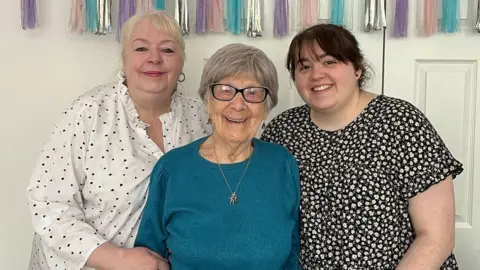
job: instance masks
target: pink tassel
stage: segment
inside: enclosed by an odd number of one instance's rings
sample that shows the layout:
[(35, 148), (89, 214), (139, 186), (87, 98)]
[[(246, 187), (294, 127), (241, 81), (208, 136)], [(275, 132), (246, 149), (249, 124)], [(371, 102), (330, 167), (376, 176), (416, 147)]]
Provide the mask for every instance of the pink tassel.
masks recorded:
[(207, 31), (212, 32), (223, 32), (224, 30), (223, 13), (223, 5), (222, 0), (206, 0), (205, 3), (206, 15)]
[(136, 12), (139, 13), (144, 13), (153, 9), (153, 7), (152, 0), (136, 0)]
[(70, 19), (69, 24), (69, 28), (71, 32), (77, 32), (81, 34), (85, 33), (86, 29), (86, 17), (85, 0), (72, 0), (71, 7)]
[(424, 0), (424, 34), (428, 36), (433, 35), (437, 30), (437, 1), (435, 0)]
[(301, 23), (303, 28), (306, 28), (314, 25), (318, 23), (317, 13), (318, 9), (318, 1), (316, 0), (303, 0), (301, 3)]

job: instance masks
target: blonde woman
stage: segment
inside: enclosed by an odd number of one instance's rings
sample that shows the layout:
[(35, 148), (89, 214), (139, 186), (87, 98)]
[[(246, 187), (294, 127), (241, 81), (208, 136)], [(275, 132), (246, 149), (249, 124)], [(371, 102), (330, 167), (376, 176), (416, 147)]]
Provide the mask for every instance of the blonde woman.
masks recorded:
[(151, 170), (158, 159), (167, 152), (210, 133), (210, 126), (201, 101), (188, 97), (177, 90), (177, 83), (185, 79), (182, 69), (184, 62), (184, 43), (179, 27), (173, 19), (162, 13), (152, 12), (131, 17), (124, 26), (122, 36), (122, 50), (123, 70), (118, 81), (97, 87), (76, 99), (64, 113), (60, 122), (55, 128), (51, 138), (44, 148), (32, 176), (27, 192), (35, 232), (30, 269), (158, 269), (166, 265), (159, 255), (144, 248), (133, 248), (140, 217), (146, 199)]

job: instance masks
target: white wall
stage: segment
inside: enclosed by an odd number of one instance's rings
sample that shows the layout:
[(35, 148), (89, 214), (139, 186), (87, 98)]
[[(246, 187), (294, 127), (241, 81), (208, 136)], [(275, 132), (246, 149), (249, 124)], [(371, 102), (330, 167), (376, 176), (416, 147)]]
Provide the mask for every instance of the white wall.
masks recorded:
[[(119, 55), (119, 46), (112, 35), (100, 37), (92, 35), (81, 36), (69, 33), (67, 27), (71, 1), (47, 0), (38, 1), (41, 27), (33, 31), (24, 31), (20, 29), (20, 1), (2, 1), (0, 12), (0, 113), (3, 119), (0, 136), (0, 211), (1, 215), (0, 230), (0, 269), (16, 270), (25, 269), (28, 263), (32, 230), (26, 202), (25, 189), (40, 149), (47, 139), (62, 110), (79, 94), (97, 85), (116, 79), (116, 72), (120, 66)], [(186, 80), (182, 85), (193, 94), (199, 82), (203, 60), (221, 46), (233, 42), (245, 42), (260, 47), (271, 57), (279, 69), (281, 87), (279, 108), (272, 114), (277, 113), (300, 102), (288, 79), (288, 74), (284, 67), (284, 60), (290, 39), (278, 40), (272, 38), (272, 12), (267, 12), (265, 19), (265, 38), (254, 40), (243, 37), (234, 37), (228, 34), (212, 34), (202, 37), (194, 36), (186, 38), (187, 60), (185, 67)], [(367, 56), (377, 73), (373, 88), (376, 93), (380, 91), (382, 48), (382, 39), (380, 33), (366, 34), (358, 32), (358, 37)], [(355, 20), (360, 22), (361, 4), (359, 0), (354, 16)], [(273, 0), (265, 0), (265, 10), (272, 10)]]

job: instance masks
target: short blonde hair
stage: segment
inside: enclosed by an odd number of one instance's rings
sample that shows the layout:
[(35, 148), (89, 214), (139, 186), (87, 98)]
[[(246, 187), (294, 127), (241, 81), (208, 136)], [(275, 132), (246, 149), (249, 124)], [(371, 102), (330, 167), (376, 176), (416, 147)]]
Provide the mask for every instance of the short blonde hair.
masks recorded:
[(129, 18), (125, 23), (122, 28), (121, 33), (122, 55), (123, 55), (123, 51), (126, 45), (139, 22), (146, 20), (152, 23), (157, 30), (165, 32), (172, 37), (173, 41), (179, 45), (181, 50), (181, 56), (183, 61), (185, 58), (185, 44), (181, 30), (177, 21), (163, 11), (152, 10), (142, 13), (138, 13)]
[(203, 101), (207, 102), (207, 94), (211, 85), (227, 77), (234, 76), (242, 76), (246, 75), (255, 78), (262, 86), (267, 87), (270, 91), (266, 100), (266, 109), (269, 111), (277, 105), (278, 101), (278, 89), (279, 87), (277, 71), (275, 66), (268, 56), (261, 50), (253, 46), (240, 43), (234, 43), (225, 46), (216, 51), (208, 60), (204, 67), (198, 92)]

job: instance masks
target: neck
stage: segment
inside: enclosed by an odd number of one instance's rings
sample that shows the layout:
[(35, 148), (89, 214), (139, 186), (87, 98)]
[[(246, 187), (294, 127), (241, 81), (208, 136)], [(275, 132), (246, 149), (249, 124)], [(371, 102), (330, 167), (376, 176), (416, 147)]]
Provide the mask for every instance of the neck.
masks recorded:
[(359, 90), (354, 93), (347, 101), (336, 108), (326, 111), (316, 111), (312, 109), (310, 111), (310, 115), (314, 123), (321, 129), (329, 131), (334, 131), (342, 129), (350, 123), (359, 115), (366, 105), (371, 99), (365, 98), (364, 90)]
[(129, 90), (129, 94), (131, 98), (135, 105), (137, 111), (139, 115), (140, 120), (150, 125), (154, 123), (160, 116), (170, 111), (171, 96), (169, 92), (167, 93), (152, 94), (139, 91), (133, 91)]
[(212, 152), (213, 151), (218, 163), (234, 163), (241, 162), (247, 159), (251, 154), (253, 149), (251, 140), (241, 143), (229, 142), (213, 134), (211, 137), (212, 147)]

